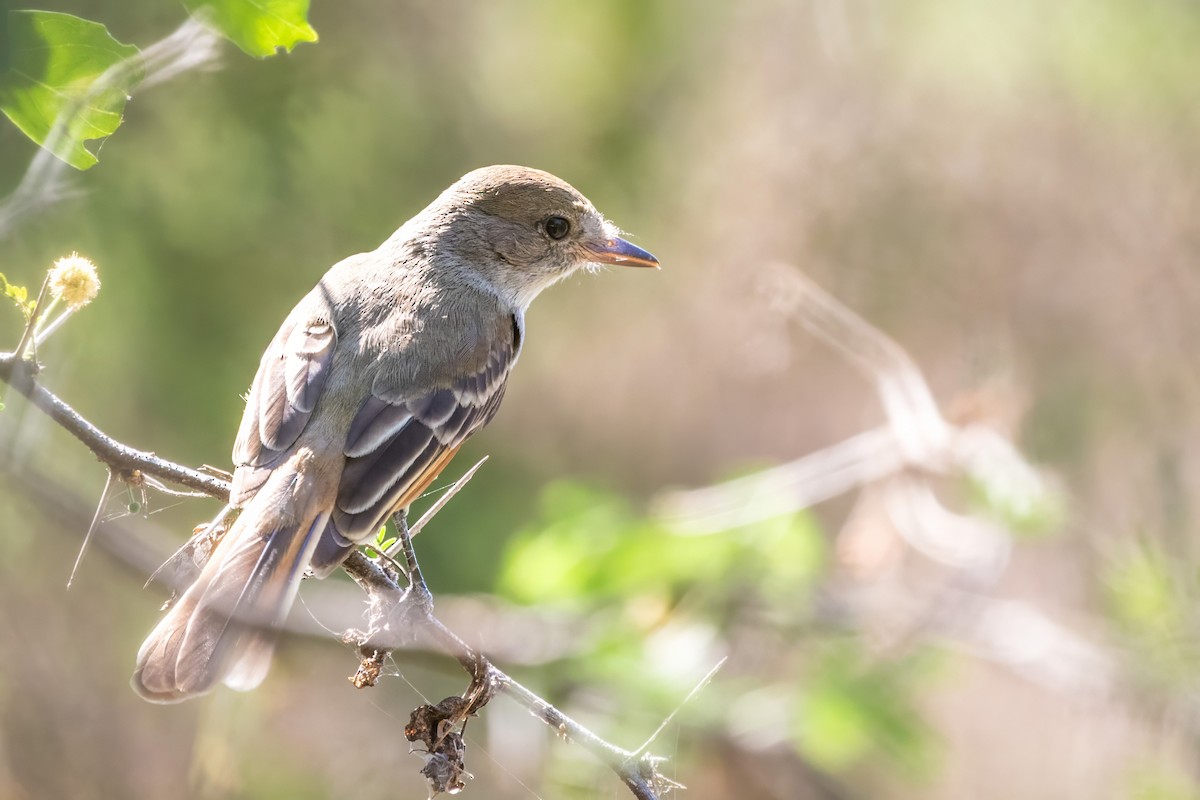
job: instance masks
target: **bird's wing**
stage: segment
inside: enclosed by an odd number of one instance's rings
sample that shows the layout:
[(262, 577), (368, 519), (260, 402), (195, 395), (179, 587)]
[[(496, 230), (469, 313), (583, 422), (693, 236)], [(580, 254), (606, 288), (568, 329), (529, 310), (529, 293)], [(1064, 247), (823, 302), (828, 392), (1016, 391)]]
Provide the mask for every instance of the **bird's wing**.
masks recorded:
[(378, 379), (350, 425), (344, 450), (346, 460), (329, 529), (312, 562), (318, 572), (339, 562), (345, 549), (375, 533), (386, 518), (395, 510), (411, 503), (433, 481), (469, 436), (487, 424), (495, 414), (503, 397), (507, 375), (515, 358), (518, 344), (515, 333), (494, 343), (477, 369), (440, 388), (415, 393)]
[(247, 398), (247, 405), (233, 451), (234, 462), (237, 466), (231, 500), (236, 505), (241, 505), (260, 488), (272, 469), (296, 442), (309, 420), (328, 378), (337, 340), (336, 330), (329, 320), (317, 316), (281, 330), (265, 353)]

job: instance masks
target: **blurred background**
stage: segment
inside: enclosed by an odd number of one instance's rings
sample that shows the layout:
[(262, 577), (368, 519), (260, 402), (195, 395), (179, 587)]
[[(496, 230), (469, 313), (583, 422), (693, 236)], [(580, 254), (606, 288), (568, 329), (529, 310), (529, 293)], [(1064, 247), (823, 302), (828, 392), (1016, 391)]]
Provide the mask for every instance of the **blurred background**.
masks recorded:
[[(416, 543), (445, 621), (523, 682), (619, 745), (636, 748), (723, 657), (723, 669), (650, 746), (692, 798), (1131, 798), (1181, 800), (1200, 797), (1198, 544), (1192, 489), (1200, 476), (1200, 9), (1186, 0), (1061, 0), (1055, 4), (972, 0), (622, 0), (604, 3), (314, 0), (309, 17), (321, 41), (260, 62), (224, 44), (219, 60), (133, 95), (120, 130), (104, 144), (97, 168), (68, 176), (77, 195), (29, 218), (0, 242), (0, 271), (35, 289), (52, 260), (76, 250), (97, 262), (104, 291), (41, 350), (44, 383), (115, 438), (185, 464), (225, 466), (257, 358), (289, 309), (337, 259), (375, 246), (461, 174), (491, 162), (534, 165), (567, 179), (665, 265), (662, 271), (584, 274), (549, 292), (530, 311), (527, 344), (501, 413), (442, 477), (447, 484), (485, 453), (492, 458)], [(139, 569), (93, 547), (69, 593), (65, 581), (106, 478), (102, 465), (10, 390), (0, 427), (0, 797), (424, 797), (425, 787), (402, 731), (412, 707), (464, 689), (459, 667), (433, 654), (398, 654), (378, 688), (356, 691), (345, 680), (357, 658), (333, 636), (288, 638), (262, 688), (165, 708), (141, 703), (127, 686), (134, 655), (164, 596)], [(987, 519), (1008, 554), (982, 578), (910, 546), (875, 482), (802, 511), (715, 531), (668, 525), (652, 513), (664, 491), (713, 483), (834, 446), (887, 420), (872, 382), (800, 324), (785, 287), (801, 272), (891, 337), (921, 370), (950, 422), (986, 426), (1038, 465), (1049, 501), (1015, 516), (957, 473), (905, 468), (962, 518)], [(613, 775), (502, 696), (467, 728), (468, 797), (628, 797)], [(101, 535), (164, 557), (219, 508), (214, 501), (120, 494), (107, 506)], [(171, 33), (186, 17), (178, 4), (43, 1), (34, 5), (105, 22), (116, 39), (143, 47)], [(37, 148), (9, 124), (0, 125), (0, 196), (15, 188)], [(16, 347), (20, 314), (0, 307), (0, 350)], [(339, 577), (300, 592), (354, 591)]]

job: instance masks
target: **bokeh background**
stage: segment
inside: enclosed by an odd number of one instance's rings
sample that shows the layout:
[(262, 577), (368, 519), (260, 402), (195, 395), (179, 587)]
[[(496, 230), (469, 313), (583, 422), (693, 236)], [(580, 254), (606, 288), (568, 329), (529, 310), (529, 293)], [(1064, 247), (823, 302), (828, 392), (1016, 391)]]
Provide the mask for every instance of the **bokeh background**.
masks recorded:
[[(78, 195), (30, 218), (0, 243), (0, 271), (35, 288), (52, 260), (77, 249), (101, 267), (102, 295), (43, 347), (44, 382), (114, 437), (184, 463), (224, 466), (258, 356), (285, 314), (333, 261), (373, 247), (463, 172), (488, 163), (524, 163), (562, 175), (665, 264), (662, 271), (579, 276), (542, 297), (530, 313), (528, 343), (499, 418), (459, 456), (447, 481), (485, 453), (492, 460), (416, 543), (430, 584), (450, 624), (529, 685), (615, 742), (636, 748), (722, 656), (730, 661), (652, 744), (691, 798), (1199, 798), (1197, 547), (1194, 493), (1200, 466), (1200, 7), (1184, 0), (1061, 0), (1055, 4), (974, 0), (622, 0), (602, 3), (314, 0), (310, 16), (321, 41), (260, 63), (227, 46), (218, 62), (135, 95), (95, 169), (71, 178)], [(163, 598), (139, 570), (94, 547), (69, 593), (64, 585), (105, 476), (89, 453), (8, 391), (0, 433), (0, 797), (425, 797), (402, 727), (414, 705), (464, 688), (457, 666), (429, 654), (400, 654), (378, 688), (355, 692), (345, 680), (356, 658), (333, 638), (289, 638), (262, 688), (161, 709), (140, 702), (126, 686), (133, 657)], [(802, 514), (712, 535), (679, 535), (648, 517), (651, 500), (669, 487), (699, 486), (816, 451), (884, 421), (871, 384), (772, 302), (780, 269), (803, 272), (895, 339), (920, 366), (947, 416), (984, 423), (1010, 437), (1060, 491), (1061, 510), (1050, 523), (1015, 529), (1011, 563), (979, 596), (1025, 610), (1007, 661), (973, 645), (989, 618), (956, 608), (957, 576), (905, 549), (866, 497), (842, 496)], [(617, 779), (502, 697), (468, 727), (470, 797), (625, 797)], [(217, 509), (213, 502), (151, 495), (147, 512), (125, 495), (109, 504), (104, 535), (165, 555)], [(44, 2), (35, 5), (103, 21), (119, 40), (144, 46), (170, 33), (186, 15), (172, 2)], [(36, 149), (9, 125), (0, 125), (0, 194), (15, 187)], [(0, 307), (0, 349), (16, 346), (20, 315)]]

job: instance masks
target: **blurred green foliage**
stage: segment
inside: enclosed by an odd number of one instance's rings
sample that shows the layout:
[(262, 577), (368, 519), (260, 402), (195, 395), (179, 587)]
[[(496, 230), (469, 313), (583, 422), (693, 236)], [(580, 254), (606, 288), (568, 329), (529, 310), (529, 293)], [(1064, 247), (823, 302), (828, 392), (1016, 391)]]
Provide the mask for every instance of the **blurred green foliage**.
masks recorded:
[(868, 657), (855, 643), (834, 641), (818, 649), (815, 663), (799, 683), (799, 702), (793, 725), (793, 737), (799, 749), (817, 766), (827, 770), (840, 771), (860, 764), (870, 756), (880, 754), (912, 776), (929, 777), (937, 764), (937, 739), (923, 722), (912, 701), (930, 681), (937, 658), (928, 650), (917, 650), (897, 660), (882, 661)]
[[(801, 620), (812, 620), (815, 590), (828, 571), (827, 536), (810, 514), (796, 514), (720, 533), (692, 534), (669, 529), (635, 511), (626, 497), (573, 482), (561, 481), (548, 485), (540, 498), (538, 519), (512, 539), (499, 573), (497, 592), (524, 603), (570, 609), (589, 623), (577, 657), (550, 672), (593, 686), (611, 686), (627, 704), (637, 705), (656, 695), (664, 703), (676, 702), (719, 656), (720, 630), (738, 629), (749, 615), (769, 628), (778, 625), (794, 633)], [(795, 675), (779, 674), (773, 682), (752, 688), (795, 696), (795, 702), (777, 701), (790, 710), (791, 738), (798, 751), (821, 769), (840, 773), (879, 753), (908, 774), (927, 776), (936, 764), (934, 739), (914, 707), (913, 699), (932, 677), (930, 652), (919, 650), (892, 659), (869, 655), (850, 639), (835, 639), (813, 648), (812, 660)], [(728, 723), (717, 710), (731, 707), (748, 687), (719, 679), (704, 690), (686, 714), (720, 728)], [(741, 720), (731, 723), (736, 730), (747, 724)]]
[(671, 530), (635, 512), (628, 498), (573, 482), (563, 481), (550, 484), (542, 494), (538, 519), (512, 538), (498, 576), (497, 591), (523, 603), (591, 603), (617, 598), (632, 599), (643, 593), (663, 595), (673, 603), (688, 591), (701, 586), (719, 586), (725, 591), (749, 584), (771, 601), (792, 600), (805, 597), (825, 566), (825, 537), (811, 516), (804, 514), (785, 517), (737, 529), (702, 535), (690, 535)]
[(1065, 500), (1061, 492), (1030, 481), (1030, 476), (1009, 474), (997, 471), (985, 474), (977, 471), (967, 476), (966, 493), (971, 510), (995, 521), (1007, 531), (1025, 538), (1047, 537), (1061, 532), (1063, 523), (1066, 518)]
[(1129, 783), (1128, 796), (1130, 800), (1200, 800), (1200, 791), (1192, 778), (1177, 769), (1162, 763), (1147, 763), (1136, 767), (1132, 772)]
[[(1188, 76), (1195, 65), (1194, 44), (1200, 36), (1200, 22), (1191, 4), (1174, 0), (1147, 5), (1136, 0), (1065, 0), (1049, 8), (1033, 0), (1005, 3), (1001, 8), (985, 0), (944, 3), (933, 0), (921, 0), (907, 4), (893, 19), (905, 27), (904, 51), (929, 80), (953, 84), (990, 101), (1020, 103), (1024, 93), (1047, 85), (1048, 78), (1062, 82), (1075, 98), (1114, 122), (1147, 113), (1167, 120), (1197, 122), (1195, 104), (1189, 101), (1195, 89)], [(943, 69), (947, 61), (956, 64), (956, 70)]]
[[(435, 595), (482, 594), (521, 621), (546, 611), (570, 626), (542, 661), (529, 626), (529, 663), (513, 658), (519, 677), (625, 746), (641, 742), (716, 662), (730, 661), (655, 743), (697, 798), (822, 795), (889, 797), (1195, 797), (1188, 728), (1196, 662), (1194, 504), (1196, 234), (1200, 85), (1195, 79), (1200, 15), (1191, 2), (918, 0), (904, 4), (759, 2), (325, 2), (279, 35), (322, 42), (261, 63), (230, 50), (218, 66), (137, 90), (99, 168), (74, 178), (78, 196), (49, 208), (0, 243), (0, 265), (16, 286), (36, 287), (52, 260), (77, 248), (101, 264), (107, 292), (41, 351), (45, 383), (116, 437), (185, 463), (226, 465), (246, 386), (279, 320), (332, 262), (377, 244), (457, 176), (484, 163), (528, 163), (567, 177), (667, 265), (652, 280), (615, 272), (558, 286), (531, 311), (529, 339), (499, 418), (460, 457), (495, 456), (416, 544)], [(415, 693), (400, 679), (372, 694), (346, 694), (347, 651), (328, 643), (287, 641), (260, 692), (167, 710), (141, 705), (127, 690), (129, 664), (159, 605), (143, 580), (93, 553), (69, 595), (60, 591), (104, 474), (90, 455), (12, 398), (0, 421), (2, 455), (24, 475), (51, 475), (61, 496), (43, 503), (13, 476), (0, 485), (0, 596), (7, 611), (0, 657), (0, 796), (151, 797), (190, 791), (197, 796), (425, 796), (395, 743)], [(1117, 640), (1118, 672), (1142, 679), (1132, 700), (1115, 678), (1104, 703), (1077, 703), (1069, 658), (1042, 684), (1024, 661), (1009, 668), (961, 654), (948, 677), (923, 641), (877, 649), (875, 635), (940, 579), (875, 525), (879, 565), (859, 575), (841, 561), (843, 499), (808, 514), (709, 536), (676, 531), (644, 518), (641, 501), (663, 486), (713, 481), (737, 462), (789, 460), (863, 429), (877, 415), (877, 398), (773, 314), (757, 265), (779, 260), (804, 268), (909, 348), (942, 400), (973, 389), (994, 368), (1024, 396), (996, 414), (1018, 442), (1061, 474), (1072, 503), (1051, 508), (1004, 478), (983, 474), (966, 490), (973, 508), (1022, 533), (1065, 527), (1056, 541), (1018, 550), (998, 594), (1026, 600), (1091, 643)], [(611, 796), (620, 787), (532, 721), (484, 730), (504, 708), (500, 699), (471, 733), (475, 796)], [(104, 23), (118, 41), (148, 44), (176, 29), (184, 14), (175, 3), (48, 0), (37, 4)], [(174, 546), (215, 508), (154, 495), (146, 512)], [(16, 186), (37, 148), (9, 125), (0, 127), (0, 186)], [(461, 682), (399, 655), (404, 678), (432, 697), (462, 691)], [(878, 589), (884, 605), (855, 620), (829, 598)], [(4, 339), (19, 337), (20, 316), (4, 311)], [(249, 30), (242, 45), (261, 54), (273, 46)], [(1150, 530), (1136, 548), (1108, 547)], [(1043, 629), (1017, 650), (1036, 654)], [(80, 525), (56, 513), (81, 505)], [(506, 629), (472, 631), (482, 642)]]
[(1108, 560), (1103, 577), (1110, 615), (1132, 649), (1132, 665), (1145, 679), (1162, 683), (1174, 690), (1183, 690), (1195, 684), (1196, 665), (1200, 662), (1200, 619), (1197, 615), (1200, 598), (1200, 574), (1180, 563), (1152, 541), (1126, 548)]

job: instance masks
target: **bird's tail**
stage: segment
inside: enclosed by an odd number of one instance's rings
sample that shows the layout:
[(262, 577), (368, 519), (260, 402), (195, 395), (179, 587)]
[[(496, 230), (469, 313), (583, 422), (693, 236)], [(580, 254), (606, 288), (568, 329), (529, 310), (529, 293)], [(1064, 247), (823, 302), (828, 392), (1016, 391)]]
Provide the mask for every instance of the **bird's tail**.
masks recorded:
[(178, 702), (211, 690), (220, 681), (237, 690), (250, 690), (262, 682), (269, 668), (278, 627), (283, 623), (297, 592), (301, 578), (329, 517), (303, 473), (303, 468), (279, 469), (254, 497), (220, 543), (199, 576), (153, 630), (139, 650), (131, 686), (145, 699), (160, 703)]

